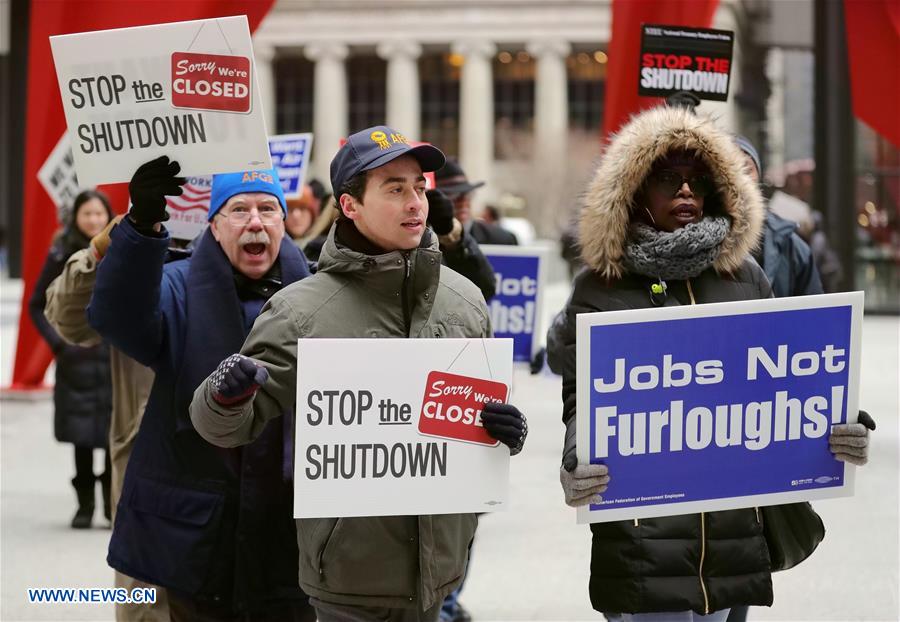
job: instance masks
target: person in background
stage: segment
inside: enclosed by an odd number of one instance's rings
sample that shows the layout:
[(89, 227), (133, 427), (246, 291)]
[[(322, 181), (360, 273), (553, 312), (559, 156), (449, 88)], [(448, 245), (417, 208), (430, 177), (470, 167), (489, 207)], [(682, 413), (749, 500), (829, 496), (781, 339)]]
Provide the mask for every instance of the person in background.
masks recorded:
[(435, 173), (436, 188), (441, 191), (453, 202), (455, 218), (461, 222), (466, 232), (470, 235), (480, 244), (494, 244), (517, 245), (518, 241), (515, 235), (499, 226), (475, 219), (471, 207), (471, 197), (475, 190), (483, 186), (485, 182), (470, 183), (458, 162), (453, 159), (448, 159), (445, 165)]
[[(771, 285), (775, 297), (781, 297), (820, 294), (824, 293), (817, 269), (810, 248), (797, 232), (798, 225), (766, 209), (765, 224), (762, 243), (754, 249), (753, 256), (764, 270)], [(735, 136), (735, 143), (744, 154), (746, 172), (756, 184), (760, 184), (761, 166), (758, 153), (750, 141), (742, 136)]]
[[(67, 343), (44, 317), (47, 288), (61, 273), (69, 257), (88, 246), (92, 238), (103, 230), (114, 216), (106, 196), (94, 190), (85, 190), (76, 196), (68, 223), (56, 235), (29, 302), (29, 313), (36, 327), (53, 352), (56, 363), (56, 379), (54, 387), (54, 433), (57, 441), (74, 444), (75, 475), (71, 482), (77, 495), (78, 508), (70, 523), (72, 528), (81, 529), (90, 528), (95, 508), (95, 491), (97, 479), (101, 483), (104, 517), (111, 519), (110, 492), (111, 473), (108, 446), (112, 396), (109, 351), (104, 343), (83, 347)], [(96, 477), (93, 468), (93, 449), (104, 449), (104, 471)]]
[[(88, 324), (85, 311), (90, 301), (96, 277), (96, 269), (109, 247), (111, 230), (124, 216), (117, 216), (98, 234), (91, 239), (90, 246), (73, 254), (66, 263), (61, 275), (53, 281), (47, 291), (47, 301), (44, 314), (50, 324), (70, 344), (87, 347), (101, 343), (101, 338)], [(109, 347), (112, 388), (112, 413), (109, 435), (109, 449), (111, 468), (111, 490), (110, 494), (111, 520), (115, 523), (116, 509), (121, 494), (125, 471), (154, 380), (154, 372), (113, 347)], [(155, 602), (115, 603), (116, 621), (168, 622), (169, 618), (168, 603), (165, 588), (145, 583), (115, 570), (115, 587), (131, 590), (138, 588), (156, 588)], [(189, 252), (171, 246), (167, 262), (187, 257)], [(179, 240), (182, 247), (188, 242)]]
[(319, 215), (320, 202), (315, 198), (312, 188), (308, 185), (303, 185), (300, 197), (287, 199), (287, 215), (285, 219), (285, 229), (287, 234), (302, 251), (309, 239), (308, 234), (313, 224)]
[(491, 265), (480, 249), (479, 245), (471, 235), (467, 233), (459, 220), (455, 218), (453, 204), (444, 193), (436, 189), (425, 191), (429, 208), (427, 222), (438, 238), (443, 264), (466, 277), (480, 289), (486, 301), (491, 299), (496, 294), (496, 278)]

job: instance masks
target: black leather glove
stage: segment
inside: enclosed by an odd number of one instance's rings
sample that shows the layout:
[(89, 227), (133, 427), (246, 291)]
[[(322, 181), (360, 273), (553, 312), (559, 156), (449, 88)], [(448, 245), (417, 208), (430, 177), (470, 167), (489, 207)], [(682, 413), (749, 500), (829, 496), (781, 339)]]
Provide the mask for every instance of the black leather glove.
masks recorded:
[(129, 184), (129, 193), (131, 198), (132, 206), (129, 212), (129, 217), (138, 229), (149, 229), (158, 223), (166, 221), (169, 217), (166, 211), (166, 196), (179, 196), (183, 192), (181, 186), (186, 182), (185, 178), (177, 176), (181, 169), (177, 161), (170, 161), (166, 155), (145, 163), (136, 170)]
[(515, 407), (509, 404), (504, 404), (496, 402), (486, 402), (483, 408), (481, 418), (484, 429), (491, 436), (509, 447), (511, 456), (517, 455), (522, 449), (528, 432), (526, 417)]
[(437, 235), (448, 235), (453, 229), (453, 225), (454, 211), (452, 202), (441, 190), (435, 189), (425, 191), (429, 206), (429, 211), (427, 221)]
[(268, 380), (269, 375), (266, 369), (257, 363), (251, 358), (238, 354), (233, 354), (221, 362), (209, 380), (213, 399), (220, 404), (228, 406), (247, 400)]

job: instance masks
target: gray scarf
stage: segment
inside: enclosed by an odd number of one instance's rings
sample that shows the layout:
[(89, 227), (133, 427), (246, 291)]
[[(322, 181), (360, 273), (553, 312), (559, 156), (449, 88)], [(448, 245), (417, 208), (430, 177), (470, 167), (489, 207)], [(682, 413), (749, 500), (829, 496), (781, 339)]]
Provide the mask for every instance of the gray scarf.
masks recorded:
[(659, 231), (642, 223), (633, 223), (630, 228), (623, 259), (623, 263), (629, 272), (666, 280), (683, 280), (695, 277), (712, 265), (719, 253), (719, 249), (729, 230), (731, 224), (726, 217), (705, 217), (699, 222), (690, 224), (673, 232)]

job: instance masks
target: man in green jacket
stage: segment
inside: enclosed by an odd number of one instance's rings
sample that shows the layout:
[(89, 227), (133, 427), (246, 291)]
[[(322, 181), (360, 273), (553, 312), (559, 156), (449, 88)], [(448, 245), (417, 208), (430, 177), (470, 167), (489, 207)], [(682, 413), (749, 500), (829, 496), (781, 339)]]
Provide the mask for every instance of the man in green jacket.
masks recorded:
[[(428, 211), (423, 172), (438, 170), (445, 162), (444, 154), (431, 145), (410, 146), (402, 134), (383, 125), (353, 134), (331, 162), (331, 180), (341, 212), (322, 250), (317, 274), (282, 290), (268, 301), (239, 353), (228, 358), (196, 389), (190, 411), (194, 427), (208, 441), (224, 448), (251, 442), (271, 418), (293, 412), (296, 395), (297, 338), (476, 338), (492, 336), (488, 311), (480, 291), (469, 280), (442, 265), (437, 237), (426, 226)], [(320, 620), (436, 620), (442, 600), (461, 582), (478, 519), (474, 514), (303, 519), (297, 521), (301, 586), (311, 597)], [(482, 414), (483, 429), (509, 447), (512, 455), (521, 451), (527, 432), (525, 418), (513, 405), (488, 403)]]

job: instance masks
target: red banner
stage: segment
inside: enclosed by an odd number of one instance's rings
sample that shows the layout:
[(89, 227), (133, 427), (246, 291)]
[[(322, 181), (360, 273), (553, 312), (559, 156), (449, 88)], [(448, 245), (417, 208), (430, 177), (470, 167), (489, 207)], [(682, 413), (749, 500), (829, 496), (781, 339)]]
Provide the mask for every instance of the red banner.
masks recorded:
[(642, 24), (646, 23), (707, 28), (711, 25), (719, 0), (612, 0), (612, 34), (608, 52), (606, 95), (604, 113), (603, 137), (617, 131), (629, 119), (630, 115), (659, 104), (659, 98), (642, 97), (638, 95), (638, 69), (640, 60)]
[(852, 102), (854, 115), (888, 140), (896, 147), (900, 148), (900, 72), (897, 68), (897, 63), (900, 58), (900, 3), (896, 0), (845, 0), (844, 4)]
[[(37, 174), (65, 130), (66, 125), (48, 37), (54, 35), (246, 14), (251, 31), (255, 30), (273, 5), (275, 0), (145, 0), (139, 2), (124, 2), (120, 0), (31, 0), (30, 14), (24, 178), (22, 261), (24, 287), (12, 384), (11, 389), (26, 389), (40, 387), (47, 367), (52, 360), (52, 352), (37, 332), (28, 315), (28, 301), (47, 254), (53, 233), (58, 227), (55, 206), (38, 181)], [(116, 212), (124, 212), (128, 205), (127, 188), (124, 183), (100, 188), (109, 195)]]

